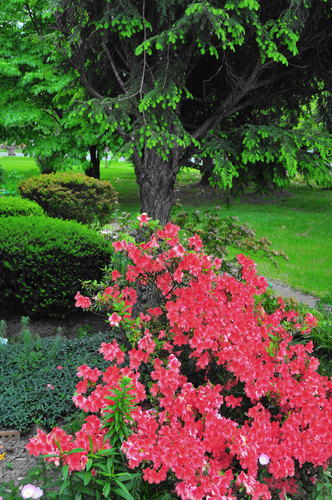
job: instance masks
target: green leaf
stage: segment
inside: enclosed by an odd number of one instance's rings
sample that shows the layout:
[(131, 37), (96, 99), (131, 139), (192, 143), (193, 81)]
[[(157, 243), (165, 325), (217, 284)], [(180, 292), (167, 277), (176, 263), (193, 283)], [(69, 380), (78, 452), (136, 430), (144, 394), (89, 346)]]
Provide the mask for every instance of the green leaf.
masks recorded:
[(103, 493), (104, 497), (106, 497), (107, 498), (109, 494), (111, 487), (110, 483), (106, 483), (103, 488)]
[(67, 465), (63, 465), (62, 470), (62, 475), (64, 480), (66, 480), (69, 470), (69, 466), (66, 464)]
[(85, 486), (88, 485), (91, 480), (92, 476), (92, 473), (89, 471), (87, 471), (84, 475), (84, 484)]
[(135, 500), (134, 498), (123, 484), (123, 483), (115, 479), (113, 480), (118, 484), (119, 488), (113, 488), (113, 491), (117, 493), (118, 495), (127, 500)]

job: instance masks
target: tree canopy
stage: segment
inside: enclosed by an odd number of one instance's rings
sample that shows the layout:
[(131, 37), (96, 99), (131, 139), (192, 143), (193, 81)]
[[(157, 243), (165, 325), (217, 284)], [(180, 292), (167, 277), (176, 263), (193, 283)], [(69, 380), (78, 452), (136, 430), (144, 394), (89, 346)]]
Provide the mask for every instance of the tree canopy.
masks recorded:
[[(331, 151), (331, 130), (321, 124), (326, 121), (326, 104), (330, 99), (331, 70), (331, 3), (323, 0), (216, 0), (209, 1), (169, 0), (117, 0), (111, 1), (69, 0), (45, 1), (44, 5), (16, 0), (26, 14), (27, 4), (31, 10), (30, 27), (36, 31), (40, 18), (47, 26), (45, 39), (55, 55), (51, 63), (65, 76), (71, 75), (70, 120), (85, 124), (84, 129), (99, 138), (93, 126), (89, 127), (89, 119), (100, 126), (100, 135), (112, 151), (133, 160), (141, 198), (141, 210), (164, 223), (169, 219), (175, 179), (181, 165), (188, 164), (191, 158), (211, 158), (216, 182), (223, 187), (229, 187), (243, 177), (258, 183), (271, 182), (279, 184), (301, 172), (324, 184), (329, 174), (328, 164)], [(309, 109), (314, 99), (317, 109), (315, 127), (310, 126)], [(56, 91), (56, 99), (61, 100), (69, 88), (65, 86)], [(20, 22), (17, 16), (15, 29), (19, 31)], [(47, 86), (48, 78), (46, 74), (42, 83)]]
[(1, 2), (0, 25), (0, 136), (2, 141), (25, 145), (25, 152), (35, 157), (44, 172), (69, 168), (75, 163), (88, 168), (87, 151), (92, 158), (105, 150), (108, 141), (105, 135), (104, 125), (96, 122), (91, 111), (84, 105), (84, 119), (78, 117), (76, 112), (87, 98), (86, 90), (80, 85), (78, 76), (56, 50), (54, 26), (54, 14), (48, 2), (44, 2), (36, 8), (33, 2)]

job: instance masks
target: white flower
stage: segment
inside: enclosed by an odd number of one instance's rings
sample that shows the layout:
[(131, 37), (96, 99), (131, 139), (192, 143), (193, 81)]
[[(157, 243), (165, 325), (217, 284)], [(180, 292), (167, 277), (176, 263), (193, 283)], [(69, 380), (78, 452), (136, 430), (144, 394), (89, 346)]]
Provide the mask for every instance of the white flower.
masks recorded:
[(42, 497), (43, 493), (42, 489), (31, 484), (25, 484), (21, 489), (21, 497), (25, 499), (29, 499), (29, 498), (33, 499), (37, 499), (41, 497)]
[(259, 463), (262, 465), (266, 465), (268, 464), (270, 460), (268, 456), (269, 455), (267, 455), (263, 453), (261, 455), (260, 453), (259, 459)]

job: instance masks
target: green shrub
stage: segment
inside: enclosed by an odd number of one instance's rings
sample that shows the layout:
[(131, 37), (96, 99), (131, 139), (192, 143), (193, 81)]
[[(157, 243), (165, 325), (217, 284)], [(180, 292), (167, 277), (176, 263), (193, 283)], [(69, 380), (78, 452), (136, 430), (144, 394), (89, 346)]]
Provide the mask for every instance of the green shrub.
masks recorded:
[(74, 297), (81, 286), (81, 279), (99, 279), (103, 276), (101, 269), (109, 263), (114, 253), (112, 246), (97, 233), (74, 221), (65, 221), (44, 216), (0, 217), (0, 285), (1, 289), (0, 302), (0, 307), (17, 306), (24, 313), (38, 315), (63, 316), (67, 313), (75, 311), (75, 305)]
[(27, 199), (23, 199), (18, 197), (12, 196), (7, 196), (0, 199), (0, 217), (16, 216), (21, 215), (43, 215), (44, 213), (43, 209), (35, 202)]
[[(29, 330), (24, 328), (19, 343), (0, 346), (0, 428), (15, 428), (25, 433), (34, 422), (49, 429), (56, 424), (57, 419), (74, 415), (77, 411), (72, 399), (78, 379), (76, 375), (78, 366), (91, 363), (104, 371), (108, 365), (98, 351), (103, 341), (111, 341), (114, 336), (110, 329), (110, 334), (97, 333), (92, 337), (87, 337), (83, 339), (73, 339), (69, 340), (59, 337), (40, 339), (28, 335)], [(122, 342), (119, 337), (117, 342)]]
[(114, 190), (113, 186), (108, 182), (95, 179), (79, 173), (60, 173), (42, 175), (39, 177), (32, 177), (20, 181), (18, 188), (23, 198), (28, 198), (37, 202), (50, 217), (54, 217), (86, 223), (90, 223), (96, 221), (103, 223), (108, 222), (114, 211), (115, 205), (117, 201), (117, 194)]

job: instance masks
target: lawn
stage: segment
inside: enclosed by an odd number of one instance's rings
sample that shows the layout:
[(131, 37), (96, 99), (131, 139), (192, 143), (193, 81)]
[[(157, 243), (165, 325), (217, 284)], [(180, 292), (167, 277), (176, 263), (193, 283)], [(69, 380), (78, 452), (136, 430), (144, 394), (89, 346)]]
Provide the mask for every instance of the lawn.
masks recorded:
[[(194, 184), (190, 190), (187, 186), (197, 182), (200, 176), (195, 170), (184, 169), (177, 178), (175, 198), (183, 199), (183, 207), (187, 210), (208, 209), (217, 210), (220, 216), (237, 215), (242, 223), (246, 222), (256, 232), (257, 236), (265, 236), (269, 238), (273, 248), (285, 251), (290, 261), (279, 260), (278, 270), (269, 262), (256, 258), (259, 273), (288, 284), (305, 292), (321, 297), (331, 292), (332, 274), (332, 192), (300, 186), (294, 186), (288, 189), (288, 196), (263, 196), (259, 199), (254, 196), (247, 195), (241, 201), (233, 201), (229, 207), (222, 203), (217, 190), (209, 196)], [(119, 194), (119, 212), (126, 211), (134, 217), (139, 211), (139, 195), (132, 163), (115, 161), (101, 168), (101, 178), (111, 181)], [(12, 157), (1, 157), (0, 164), (4, 171), (4, 182), (10, 191), (15, 189), (19, 178), (39, 174), (38, 168), (32, 158)], [(187, 196), (182, 195), (186, 191)]]

